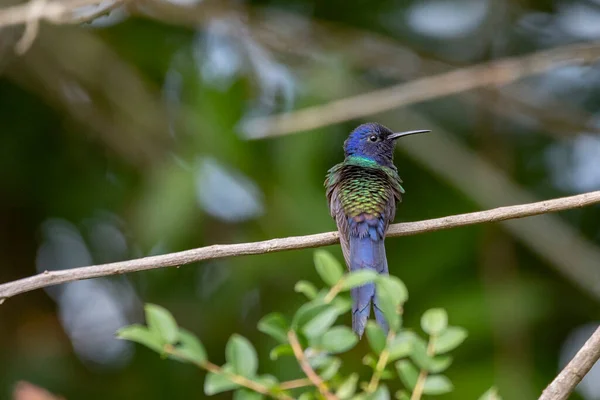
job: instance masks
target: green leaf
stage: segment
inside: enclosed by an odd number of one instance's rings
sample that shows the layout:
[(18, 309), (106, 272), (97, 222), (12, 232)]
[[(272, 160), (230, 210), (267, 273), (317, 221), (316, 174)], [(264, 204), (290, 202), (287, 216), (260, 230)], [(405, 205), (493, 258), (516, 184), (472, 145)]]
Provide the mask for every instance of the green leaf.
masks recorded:
[(306, 337), (310, 338), (315, 337), (322, 335), (333, 325), (336, 320), (338, 316), (338, 311), (335, 307), (331, 306), (327, 306), (327, 307), (314, 316), (314, 317), (303, 326), (302, 331)]
[(467, 336), (467, 332), (465, 329), (458, 327), (448, 327), (442, 334), (435, 339), (434, 344), (434, 354), (440, 354), (445, 353), (455, 349), (465, 340)]
[(390, 396), (389, 391), (386, 385), (382, 384), (381, 384), (374, 393), (369, 396), (368, 399), (371, 400), (389, 400)]
[(367, 322), (366, 331), (368, 341), (371, 348), (375, 353), (379, 355), (386, 345), (386, 336), (381, 327), (374, 321), (371, 320)]
[[(206, 376), (204, 384), (204, 390), (206, 395), (212, 395), (223, 392), (235, 389), (239, 387), (239, 385), (231, 381), (226, 375), (221, 373), (217, 374), (212, 372), (208, 372)], [(231, 367), (226, 365), (222, 369), (227, 372), (232, 372)]]
[(261, 394), (247, 389), (240, 389), (236, 391), (235, 391), (233, 395), (233, 400), (260, 400), (264, 398), (265, 397)]
[(333, 357), (326, 362), (320, 370), (320, 375), (323, 380), (326, 381), (332, 378), (336, 375), (339, 370), (341, 366), (341, 360), (337, 358)]
[(338, 388), (335, 394), (338, 398), (343, 399), (348, 399), (355, 394), (359, 376), (357, 373), (353, 373), (343, 381)]
[(377, 273), (371, 270), (364, 269), (352, 272), (345, 277), (341, 286), (342, 290), (349, 290), (353, 288), (361, 286), (367, 283), (375, 281), (379, 275)]
[(437, 356), (437, 357), (430, 358), (428, 371), (432, 373), (440, 373), (444, 371), (451, 365), (453, 360), (451, 356)]
[(383, 313), (391, 329), (398, 332), (400, 326), (399, 306), (402, 304), (400, 300), (404, 295), (401, 293), (393, 292), (398, 289), (397, 286), (397, 281), (389, 276), (382, 276), (380, 275), (376, 282), (378, 303), (379, 303), (379, 307)]
[(285, 355), (294, 355), (292, 347), (288, 344), (280, 344), (271, 350), (270, 355), (271, 360), (276, 360)]
[(439, 395), (448, 393), (453, 390), (453, 386), (451, 382), (448, 378), (443, 375), (431, 375), (426, 378), (425, 383), (423, 389), (423, 394), (428, 395)]
[(406, 388), (412, 391), (414, 388), (418, 379), (419, 372), (410, 361), (406, 360), (399, 360), (395, 365), (399, 376), (402, 382)]
[(412, 344), (415, 337), (414, 333), (410, 332), (401, 332), (394, 337), (389, 346), (389, 354), (388, 363), (396, 360), (402, 358), (409, 356), (412, 351)]
[(339, 296), (339, 295), (334, 298), (330, 304), (338, 310), (338, 315), (344, 314), (345, 313), (351, 310), (352, 306), (352, 301), (349, 297), (345, 296)]
[(116, 334), (117, 338), (131, 341), (139, 343), (161, 354), (164, 353), (164, 343), (159, 335), (155, 332), (151, 331), (146, 327), (138, 324), (127, 326), (118, 330)]
[(502, 400), (502, 399), (498, 393), (497, 389), (494, 387), (492, 387), (481, 396), (478, 400)]
[(330, 307), (330, 306), (321, 302), (316, 301), (312, 301), (302, 305), (296, 312), (293, 318), (292, 323), (292, 329), (297, 330), (302, 327), (308, 322), (321, 312), (326, 309)]
[(279, 383), (277, 379), (277, 378), (272, 375), (266, 374), (253, 378), (254, 381), (259, 383), (265, 386), (270, 389)]
[(408, 393), (404, 390), (398, 390), (395, 395), (396, 399), (401, 400), (410, 400), (410, 397)]
[(234, 333), (229, 340), (226, 346), (226, 359), (229, 365), (231, 365), (233, 372), (246, 377), (253, 377), (256, 373), (258, 366), (258, 360), (256, 352), (253, 346), (247, 339)]
[(394, 300), (395, 304), (401, 304), (405, 303), (408, 299), (408, 291), (405, 285), (398, 277), (389, 275), (378, 275), (376, 283), (378, 290), (382, 290), (387, 292), (391, 295)]
[(318, 291), (316, 287), (310, 282), (304, 280), (300, 280), (302, 281), (299, 281), (295, 284), (294, 289), (296, 292), (304, 294), (310, 301), (316, 297), (317, 297)]
[(437, 336), (443, 333), (443, 331), (447, 328), (448, 318), (447, 313), (444, 309), (440, 308), (435, 308), (426, 311), (423, 315), (421, 319), (421, 326), (424, 332), (432, 336)]
[(204, 347), (200, 341), (194, 334), (187, 330), (180, 328), (179, 331), (179, 343), (176, 348), (178, 353), (179, 353), (188, 360), (199, 364), (203, 364), (207, 361), (207, 357), (206, 352)]
[(314, 254), (314, 262), (318, 273), (325, 283), (331, 286), (335, 285), (343, 276), (343, 270), (340, 264), (329, 252), (322, 250), (317, 250)]
[(384, 369), (381, 373), (381, 379), (383, 380), (387, 380), (395, 378), (395, 374), (389, 369)]
[(330, 356), (326, 351), (316, 351), (314, 352), (307, 352), (307, 356), (309, 363), (313, 369), (323, 368), (327, 365), (329, 365), (335, 357)]
[(373, 369), (375, 369), (377, 364), (378, 358), (376, 358), (373, 354), (369, 353), (363, 357), (362, 362), (363, 364), (372, 368)]
[(316, 398), (315, 395), (311, 392), (307, 392), (309, 391), (302, 393), (298, 398), (298, 400), (313, 400)]
[(145, 314), (148, 326), (150, 330), (155, 332), (162, 338), (165, 343), (174, 344), (178, 338), (178, 327), (176, 322), (171, 313), (163, 307), (153, 304), (145, 304)]
[(272, 337), (276, 340), (282, 342), (287, 342), (287, 333), (289, 329), (289, 324), (286, 318), (280, 313), (270, 313), (262, 318), (258, 323), (258, 330)]
[(349, 328), (344, 326), (338, 326), (330, 329), (323, 335), (321, 343), (322, 348), (332, 353), (339, 353), (344, 352), (354, 347), (358, 341), (356, 334)]
[(423, 339), (417, 336), (415, 336), (412, 341), (411, 351), (410, 356), (413, 361), (420, 369), (424, 369), (429, 371), (432, 359), (427, 353), (427, 345)]

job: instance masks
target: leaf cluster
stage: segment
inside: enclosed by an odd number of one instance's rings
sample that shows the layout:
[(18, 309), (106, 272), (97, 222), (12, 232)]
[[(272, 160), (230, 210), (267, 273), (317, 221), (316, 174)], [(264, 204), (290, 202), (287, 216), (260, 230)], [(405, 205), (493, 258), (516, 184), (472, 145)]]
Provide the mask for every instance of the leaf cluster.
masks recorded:
[[(395, 398), (415, 400), (428, 396), (445, 394), (453, 390), (453, 384), (444, 373), (454, 361), (449, 353), (458, 347), (468, 336), (463, 328), (449, 325), (447, 312), (441, 308), (428, 309), (421, 317), (421, 328), (425, 337), (410, 329), (404, 327), (402, 317), (405, 304), (408, 300), (408, 289), (398, 277), (379, 275), (369, 270), (346, 273), (338, 261), (329, 252), (317, 250), (314, 257), (315, 268), (327, 287), (319, 289), (311, 282), (301, 281), (295, 285), (295, 290), (307, 299), (290, 318), (281, 313), (269, 313), (258, 322), (258, 330), (273, 338), (278, 343), (270, 352), (271, 361), (277, 362), (281, 357), (295, 357), (304, 376), (292, 381), (281, 381), (275, 376), (259, 373), (259, 362), (255, 348), (249, 340), (237, 334), (231, 336), (225, 348), (226, 364), (219, 366), (211, 363), (200, 340), (190, 332), (178, 326), (174, 318), (165, 308), (149, 303), (145, 306), (147, 326), (133, 325), (122, 328), (117, 334), (119, 338), (137, 342), (157, 352), (163, 357), (193, 364), (208, 371), (204, 385), (205, 394), (210, 395), (234, 390), (234, 400), (259, 399), (266, 397), (281, 399), (322, 399), (384, 400), (392, 398), (387, 383), (398, 380), (404, 388), (394, 393)], [(380, 306), (390, 325), (390, 331), (386, 335), (373, 320), (366, 325), (366, 337), (370, 350), (361, 360), (371, 370), (367, 380), (362, 380), (358, 373), (343, 374), (342, 369), (343, 360), (339, 355), (351, 351), (360, 340), (349, 327), (337, 323), (340, 317), (351, 311), (351, 301), (348, 293), (351, 289), (371, 282), (376, 285)], [(501, 399), (492, 388), (481, 399)]]

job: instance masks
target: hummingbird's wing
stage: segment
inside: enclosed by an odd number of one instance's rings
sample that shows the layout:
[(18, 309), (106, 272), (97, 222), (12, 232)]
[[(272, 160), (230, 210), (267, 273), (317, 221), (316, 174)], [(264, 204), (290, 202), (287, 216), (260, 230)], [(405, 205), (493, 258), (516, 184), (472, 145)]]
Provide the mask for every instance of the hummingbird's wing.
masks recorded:
[(350, 264), (350, 255), (349, 232), (349, 227), (348, 218), (343, 211), (339, 197), (339, 188), (334, 188), (331, 195), (330, 204), (330, 212), (332, 216), (335, 220), (340, 236), (340, 242), (342, 250), (343, 255), (346, 263), (349, 268)]
[(402, 202), (402, 196), (405, 192), (402, 186), (402, 181), (398, 174), (396, 167), (392, 166), (393, 167), (384, 167), (383, 169), (387, 176), (390, 187), (391, 194), (388, 198), (388, 202), (385, 208), (383, 215), (385, 219), (385, 226), (384, 231), (387, 231), (389, 224), (393, 223), (394, 221), (397, 207), (397, 203)]
[(340, 242), (343, 254), (346, 264), (349, 269), (350, 263), (349, 228), (348, 219), (343, 210), (340, 197), (340, 185), (341, 171), (343, 164), (341, 163), (336, 165), (328, 171), (327, 177), (325, 181), (326, 193), (329, 204), (330, 214), (335, 221), (340, 235)]

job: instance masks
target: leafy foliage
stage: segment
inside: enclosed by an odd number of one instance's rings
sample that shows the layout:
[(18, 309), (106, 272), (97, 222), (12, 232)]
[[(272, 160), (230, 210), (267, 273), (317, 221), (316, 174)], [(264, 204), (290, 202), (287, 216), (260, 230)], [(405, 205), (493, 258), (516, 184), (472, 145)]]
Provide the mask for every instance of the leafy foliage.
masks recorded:
[[(449, 378), (441, 374), (452, 365), (452, 358), (447, 353), (457, 348), (467, 338), (467, 331), (458, 327), (448, 326), (448, 315), (443, 308), (428, 309), (421, 318), (421, 328), (428, 336), (426, 340), (414, 332), (402, 327), (402, 313), (409, 293), (400, 279), (390, 276), (379, 276), (366, 270), (344, 275), (341, 265), (327, 252), (318, 250), (314, 258), (317, 271), (328, 287), (320, 291), (311, 283), (303, 281), (297, 283), (295, 289), (306, 296), (307, 300), (295, 313), (290, 321), (281, 313), (269, 313), (258, 322), (258, 329), (279, 342), (270, 353), (271, 360), (295, 356), (306, 377), (294, 381), (282, 382), (270, 375), (259, 375), (259, 360), (255, 349), (248, 339), (236, 334), (231, 336), (225, 348), (226, 364), (220, 367), (209, 362), (203, 344), (193, 334), (179, 327), (171, 314), (162, 307), (151, 304), (146, 305), (146, 318), (148, 326), (134, 325), (122, 328), (117, 334), (119, 338), (137, 342), (167, 357), (194, 364), (209, 371), (204, 384), (205, 394), (210, 395), (234, 390), (234, 399), (258, 399), (267, 396), (280, 399), (312, 399), (324, 397), (342, 399), (390, 399), (390, 392), (384, 381), (398, 379), (405, 388), (394, 394), (397, 399), (417, 399), (424, 395), (440, 395), (453, 391), (453, 385)], [(391, 329), (387, 336), (373, 320), (367, 324), (366, 337), (371, 351), (363, 357), (363, 363), (372, 370), (369, 379), (363, 381), (358, 373), (344, 374), (341, 359), (335, 355), (351, 351), (360, 340), (350, 328), (335, 323), (351, 309), (346, 290), (373, 281), (377, 286), (382, 309), (390, 323)], [(491, 390), (481, 397), (499, 399), (495, 391)]]

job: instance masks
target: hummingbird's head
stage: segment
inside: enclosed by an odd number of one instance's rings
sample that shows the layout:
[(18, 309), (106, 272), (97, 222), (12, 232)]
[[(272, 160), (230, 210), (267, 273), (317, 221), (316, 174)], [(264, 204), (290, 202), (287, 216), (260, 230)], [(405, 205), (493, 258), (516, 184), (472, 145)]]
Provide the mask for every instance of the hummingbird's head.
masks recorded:
[(420, 130), (395, 133), (383, 125), (376, 123), (365, 123), (353, 130), (344, 144), (345, 156), (356, 156), (371, 159), (382, 165), (389, 165), (393, 163), (393, 153), (396, 140), (401, 137), (414, 134), (430, 132), (429, 130)]

